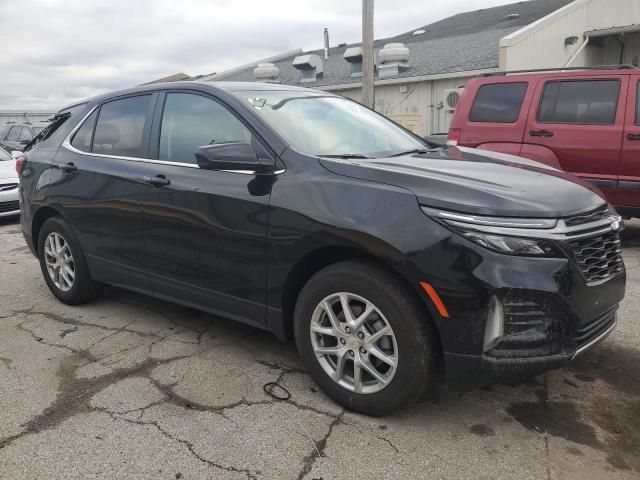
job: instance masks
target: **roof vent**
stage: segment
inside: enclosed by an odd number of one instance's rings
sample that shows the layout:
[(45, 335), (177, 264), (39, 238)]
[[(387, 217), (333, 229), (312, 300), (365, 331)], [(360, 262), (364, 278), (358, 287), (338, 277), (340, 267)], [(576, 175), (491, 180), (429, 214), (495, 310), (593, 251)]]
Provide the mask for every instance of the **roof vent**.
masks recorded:
[(426, 30), (422, 29), (419, 29), (413, 32), (413, 36), (418, 36), (423, 34), (426, 33)]
[(343, 57), (346, 61), (350, 63), (351, 67), (351, 77), (362, 77), (362, 46), (355, 46), (346, 49)]
[(280, 83), (279, 76), (279, 69), (272, 63), (259, 63), (254, 70), (254, 77), (257, 82), (276, 83)]
[(380, 64), (379, 69), (379, 76), (381, 77), (396, 76), (409, 68), (408, 64), (410, 51), (403, 43), (391, 43), (385, 45), (378, 53), (378, 57)]
[(506, 19), (512, 20), (510, 19), (516, 19), (520, 17), (520, 14), (518, 13), (511, 13), (506, 16)]
[(321, 78), (323, 71), (323, 63), (321, 58), (315, 54), (309, 54), (307, 55), (301, 55), (294, 58), (292, 65), (297, 69), (301, 71), (301, 82), (305, 83), (317, 81), (320, 76)]

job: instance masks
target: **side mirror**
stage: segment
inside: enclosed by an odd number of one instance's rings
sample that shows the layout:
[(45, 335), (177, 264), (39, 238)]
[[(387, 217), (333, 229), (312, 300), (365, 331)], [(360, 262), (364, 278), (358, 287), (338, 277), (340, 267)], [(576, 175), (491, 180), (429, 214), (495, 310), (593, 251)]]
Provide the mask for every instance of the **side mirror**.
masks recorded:
[(225, 144), (216, 144), (198, 147), (195, 155), (198, 166), (202, 169), (213, 170), (238, 170), (251, 171), (257, 173), (269, 173), (273, 171), (273, 165), (260, 162), (253, 148), (249, 144), (243, 143), (227, 143)]

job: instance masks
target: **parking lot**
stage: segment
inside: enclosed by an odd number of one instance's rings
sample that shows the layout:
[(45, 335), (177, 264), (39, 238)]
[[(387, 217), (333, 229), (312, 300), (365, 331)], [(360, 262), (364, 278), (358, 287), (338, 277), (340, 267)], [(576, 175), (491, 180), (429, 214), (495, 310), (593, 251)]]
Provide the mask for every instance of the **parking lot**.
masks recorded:
[[(623, 479), (640, 477), (640, 328), (637, 318), (640, 302), (640, 222), (628, 222), (623, 251), (630, 279), (617, 330), (604, 342), (563, 370), (554, 371), (517, 386), (498, 385), (459, 396), (439, 386), (430, 397), (401, 414), (385, 418), (369, 418), (343, 411), (320, 392), (301, 367), (293, 344), (280, 344), (272, 335), (200, 312), (112, 288), (93, 304), (72, 308), (57, 302), (45, 287), (37, 262), (25, 246), (17, 222), (3, 221), (0, 230), (0, 478), (15, 479), (50, 478), (283, 479), (400, 478)], [(292, 394), (288, 401), (277, 401), (263, 392), (264, 383), (277, 381)]]

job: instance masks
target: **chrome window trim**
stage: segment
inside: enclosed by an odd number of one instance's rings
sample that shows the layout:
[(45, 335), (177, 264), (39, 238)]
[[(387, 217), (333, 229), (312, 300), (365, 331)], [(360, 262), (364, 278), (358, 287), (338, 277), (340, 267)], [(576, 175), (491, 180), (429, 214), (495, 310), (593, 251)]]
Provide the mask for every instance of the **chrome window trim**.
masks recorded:
[[(61, 146), (67, 150), (74, 153), (94, 157), (130, 161), (154, 164), (199, 169), (199, 166), (195, 164), (150, 159), (139, 157), (133, 157), (113, 155), (108, 155), (82, 151), (73, 146), (71, 142), (74, 135), (81, 127), (87, 119), (100, 105), (96, 105), (83, 117), (67, 136)], [(246, 170), (218, 170), (222, 172), (248, 175), (259, 175), (256, 171)], [(280, 169), (271, 173), (278, 175), (284, 173), (287, 169)]]
[[(426, 207), (422, 207), (423, 212), (429, 216), (437, 218), (450, 226), (470, 231), (475, 231), (497, 235), (554, 240), (559, 241), (569, 241), (598, 235), (613, 231), (620, 231), (622, 227), (622, 220), (620, 216), (611, 212), (607, 217), (598, 219), (594, 221), (574, 226), (567, 226), (565, 219), (551, 219), (555, 226), (551, 228), (536, 228), (531, 226), (544, 219), (519, 219), (516, 223), (513, 218), (482, 217), (482, 216), (459, 214)], [(515, 223), (519, 225), (525, 226), (515, 226)]]

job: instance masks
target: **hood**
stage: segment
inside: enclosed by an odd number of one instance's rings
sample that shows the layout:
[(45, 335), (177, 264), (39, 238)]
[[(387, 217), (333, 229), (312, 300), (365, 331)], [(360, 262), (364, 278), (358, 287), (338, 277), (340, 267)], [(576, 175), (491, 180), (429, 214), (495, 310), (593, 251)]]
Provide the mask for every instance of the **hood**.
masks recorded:
[(13, 179), (18, 180), (18, 176), (15, 168), (15, 160), (0, 161), (0, 179)]
[(544, 218), (564, 217), (593, 210), (606, 204), (606, 200), (596, 188), (572, 175), (534, 161), (514, 156), (467, 148), (453, 147), (424, 154), (378, 159), (320, 159), (321, 164), (333, 173), (405, 188), (413, 192), (421, 205), (453, 211), (494, 216)]

